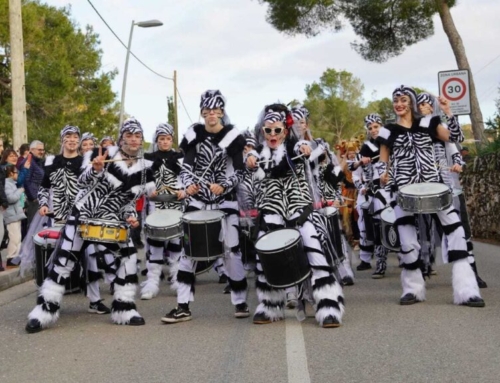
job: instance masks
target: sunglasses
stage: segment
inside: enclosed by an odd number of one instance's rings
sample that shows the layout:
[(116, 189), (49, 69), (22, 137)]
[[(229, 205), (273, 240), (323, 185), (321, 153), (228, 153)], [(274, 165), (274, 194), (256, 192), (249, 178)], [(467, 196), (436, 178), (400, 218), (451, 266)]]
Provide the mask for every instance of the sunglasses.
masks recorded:
[(272, 128), (264, 127), (263, 129), (264, 133), (270, 135), (271, 135), (273, 131), (275, 135), (277, 135), (281, 134), (284, 130), (284, 128), (280, 127)]

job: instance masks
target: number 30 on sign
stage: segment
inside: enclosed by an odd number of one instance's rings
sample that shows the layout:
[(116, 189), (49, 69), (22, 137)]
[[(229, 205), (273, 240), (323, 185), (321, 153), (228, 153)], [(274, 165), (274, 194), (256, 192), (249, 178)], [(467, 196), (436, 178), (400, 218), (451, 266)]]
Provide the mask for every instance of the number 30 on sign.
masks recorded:
[(458, 115), (470, 114), (471, 110), (470, 105), (469, 76), (468, 70), (453, 70), (449, 71), (443, 71), (438, 73), (439, 94), (449, 100), (452, 113)]

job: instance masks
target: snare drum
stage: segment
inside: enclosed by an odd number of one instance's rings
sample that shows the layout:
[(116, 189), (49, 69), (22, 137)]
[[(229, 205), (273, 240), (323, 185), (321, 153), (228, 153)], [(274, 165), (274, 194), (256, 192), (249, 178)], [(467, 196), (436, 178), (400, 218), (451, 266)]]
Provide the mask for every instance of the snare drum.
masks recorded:
[(390, 206), (382, 211), (381, 216), (381, 235), (382, 245), (386, 248), (392, 251), (397, 252), (401, 251), (401, 246), (400, 242), (399, 233), (396, 226), (394, 224), (396, 220), (396, 216), (394, 211)]
[(327, 220), (328, 231), (336, 252), (337, 253), (337, 257), (340, 261), (344, 259), (345, 255), (342, 246), (342, 238), (341, 233), (340, 218), (338, 209), (332, 206), (329, 206), (322, 209), (321, 212), (326, 218)]
[(306, 254), (303, 249), (302, 239), (299, 231), (295, 229), (280, 229), (268, 233), (259, 238), (255, 244), (255, 247), (268, 283), (275, 288), (287, 288), (299, 284), (310, 276), (311, 272), (309, 262)]
[(363, 222), (364, 220), (366, 239), (369, 241), (374, 241), (375, 239), (374, 231), (374, 227), (372, 215), (370, 211), (371, 203), (370, 201), (366, 201), (360, 205), (363, 216)]
[(223, 212), (218, 210), (201, 210), (185, 213), (182, 218), (184, 237), (184, 246), (185, 254), (194, 260), (208, 260), (215, 259), (224, 255), (224, 245), (222, 240), (220, 239), (222, 227), (222, 221), (225, 216)]
[(94, 219), (82, 220), (78, 230), (83, 239), (89, 241), (103, 243), (127, 243), (129, 239), (129, 229), (125, 223), (119, 221), (115, 221), (92, 218)]
[(449, 208), (452, 204), (453, 196), (451, 189), (446, 185), (441, 183), (418, 183), (401, 187), (397, 197), (398, 205), (405, 211), (416, 213), (435, 213)]
[(146, 217), (144, 229), (146, 236), (149, 238), (160, 241), (165, 241), (182, 236), (182, 218), (183, 214), (181, 211), (173, 209), (164, 209), (160, 210), (156, 210), (151, 214)]

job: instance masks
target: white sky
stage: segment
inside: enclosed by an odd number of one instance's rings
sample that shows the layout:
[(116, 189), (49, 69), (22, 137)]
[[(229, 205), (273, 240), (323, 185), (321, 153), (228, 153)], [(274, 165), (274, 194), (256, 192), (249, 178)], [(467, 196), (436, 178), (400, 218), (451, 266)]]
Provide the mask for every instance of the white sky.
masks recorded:
[[(257, 116), (264, 105), (277, 101), (304, 100), (305, 86), (317, 80), (327, 68), (352, 72), (365, 86), (365, 100), (370, 101), (375, 90), (377, 98), (390, 97), (394, 88), (402, 84), (420, 87), (438, 93), (437, 72), (456, 68), (456, 62), (439, 20), (435, 17), (435, 32), (434, 36), (409, 48), (400, 56), (381, 64), (366, 62), (349, 46), (356, 38), (349, 25), (339, 33), (325, 32), (315, 38), (289, 37), (276, 31), (265, 21), (266, 7), (255, 0), (93, 0), (94, 5), (121, 39), (127, 44), (132, 20), (139, 21), (158, 19), (165, 24), (161, 27), (147, 29), (134, 27), (132, 51), (154, 70), (170, 78), (176, 69), (178, 76), (178, 87), (192, 121), (197, 121), (199, 116), (199, 97), (205, 89), (220, 89), (227, 99), (227, 112), (234, 124), (241, 130), (254, 126)], [(459, 0), (459, 4), (451, 12), (464, 42), (476, 84), (476, 88), (485, 121), (494, 114), (500, 79), (500, 0)], [(156, 76), (131, 57), (128, 72), (125, 111), (141, 121), (149, 141), (157, 124), (166, 120), (167, 112), (166, 97), (173, 95), (173, 83)], [(49, 5), (62, 6), (70, 4), (72, 17), (82, 28), (89, 23), (100, 36), (104, 70), (118, 69), (119, 73), (111, 86), (119, 98), (121, 94), (126, 50), (110, 32), (86, 0), (45, 0)], [(181, 135), (192, 122), (179, 103), (179, 130)], [(460, 117), (463, 124), (469, 121), (467, 117)]]

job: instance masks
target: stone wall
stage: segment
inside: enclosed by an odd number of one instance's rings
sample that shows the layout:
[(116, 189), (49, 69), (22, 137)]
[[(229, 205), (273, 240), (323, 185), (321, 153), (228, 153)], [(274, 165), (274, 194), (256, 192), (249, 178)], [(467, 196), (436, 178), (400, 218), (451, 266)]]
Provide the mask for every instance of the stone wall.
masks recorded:
[(475, 157), (468, 165), (462, 174), (461, 181), (465, 193), (472, 232), (474, 238), (500, 241), (500, 152), (479, 157)]

